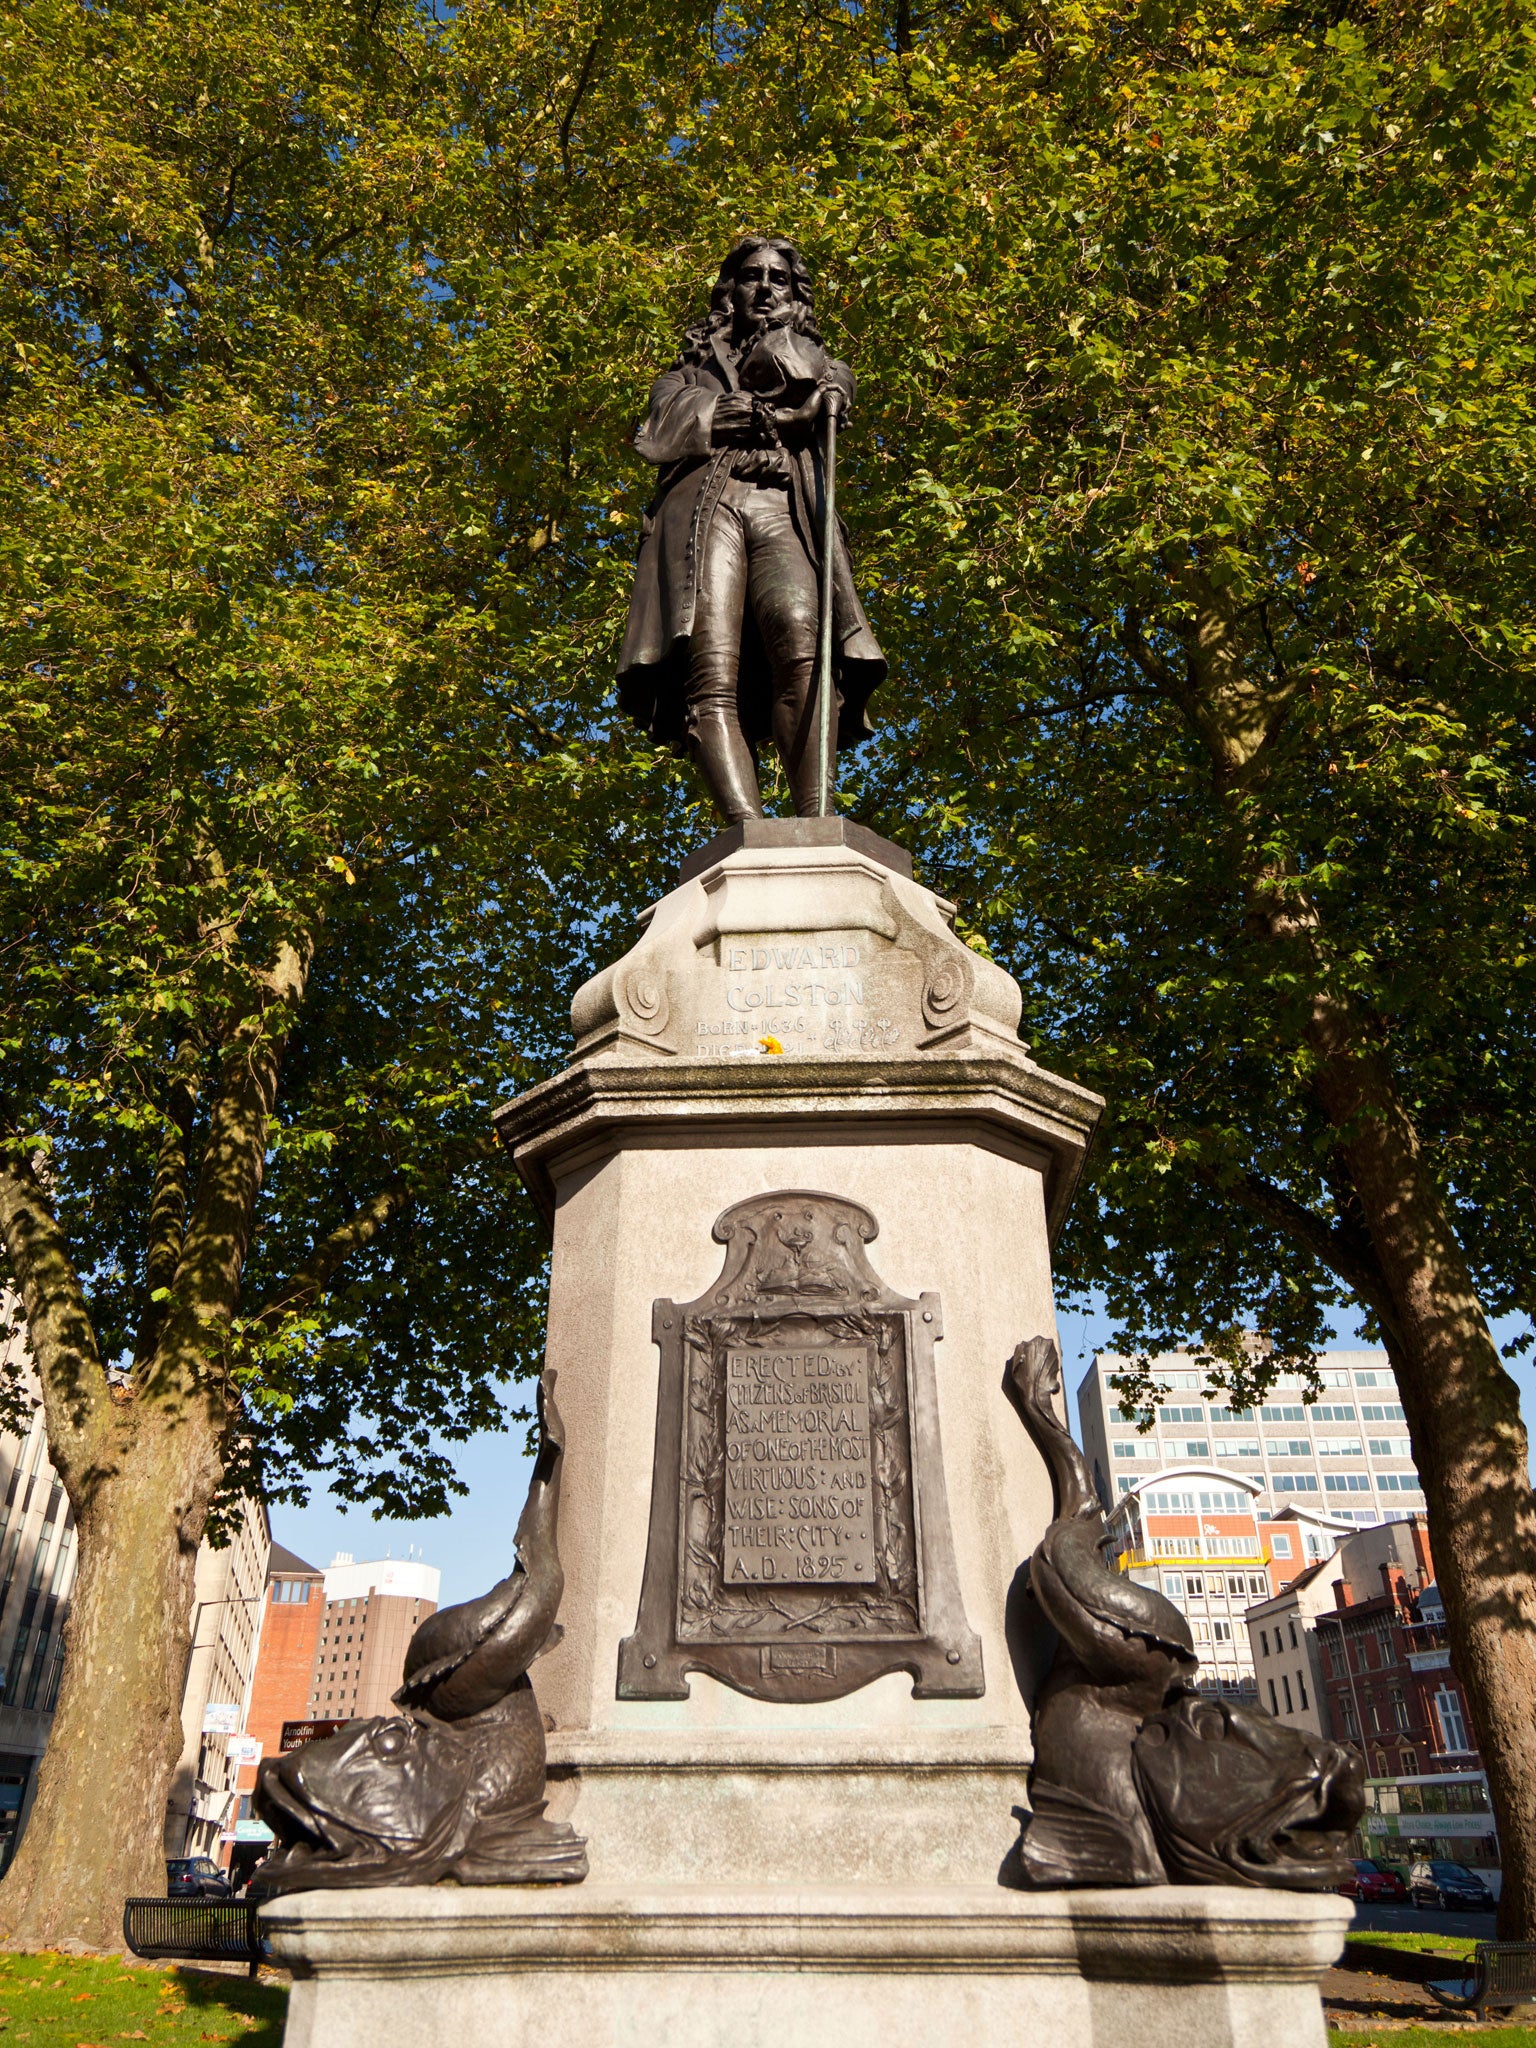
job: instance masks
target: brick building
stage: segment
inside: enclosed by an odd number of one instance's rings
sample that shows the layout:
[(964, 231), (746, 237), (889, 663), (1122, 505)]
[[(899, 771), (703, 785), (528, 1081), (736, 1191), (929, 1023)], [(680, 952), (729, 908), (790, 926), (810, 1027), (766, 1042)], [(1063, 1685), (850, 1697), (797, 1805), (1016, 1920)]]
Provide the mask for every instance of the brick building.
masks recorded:
[(1344, 1525), (1291, 1503), (1266, 1511), (1260, 1507), (1264, 1489), (1243, 1475), (1211, 1465), (1191, 1464), (1164, 1468), (1119, 1495), (1108, 1520), (1118, 1563), (1135, 1581), (1159, 1589), (1188, 1618), (1201, 1666), (1200, 1685), (1250, 1702), (1258, 1699), (1247, 1618), (1248, 1608), (1269, 1598), (1299, 1575), (1309, 1563), (1331, 1556)]
[[(1311, 1726), (1358, 1749), (1366, 1762), (1368, 1808), (1356, 1851), (1399, 1861), (1438, 1854), (1494, 1873), (1498, 1859), (1497, 1839), (1466, 1697), (1453, 1669), (1424, 1516), (1355, 1532), (1341, 1543), (1337, 1556), (1296, 1582), (1279, 1598), (1254, 1605), (1247, 1617), (1263, 1705), (1273, 1684), (1281, 1696), (1289, 1678), (1294, 1712), (1280, 1712), (1292, 1725)], [(1301, 1673), (1312, 1674), (1314, 1707), (1320, 1700), (1321, 1715), (1299, 1712)]]
[(324, 1573), (324, 1604), (305, 1717), (318, 1720), (361, 1718), (393, 1712), (392, 1696), (402, 1680), (405, 1651), (417, 1624), (436, 1611), (440, 1577), (438, 1569), (414, 1560), (357, 1563), (343, 1553), (334, 1560)]
[(271, 1838), (270, 1831), (250, 1813), (259, 1759), (279, 1752), (284, 1723), (305, 1718), (321, 1628), (324, 1574), (275, 1542), (268, 1560), (261, 1631), (244, 1730), (249, 1744), (259, 1745), (259, 1753), (240, 1768), (237, 1781), (238, 1807), (232, 1830), (226, 1829), (225, 1858), (239, 1882), (265, 1853)]

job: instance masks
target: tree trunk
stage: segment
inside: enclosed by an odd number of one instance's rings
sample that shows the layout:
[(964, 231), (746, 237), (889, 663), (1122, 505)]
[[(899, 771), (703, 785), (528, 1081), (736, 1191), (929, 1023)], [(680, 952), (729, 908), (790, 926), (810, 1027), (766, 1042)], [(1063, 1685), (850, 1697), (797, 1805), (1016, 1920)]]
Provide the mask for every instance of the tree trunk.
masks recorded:
[(1515, 1383), (1503, 1367), (1445, 1206), (1379, 1051), (1353, 1043), (1348, 1013), (1325, 998), (1316, 1004), (1308, 1036), (1319, 1058), (1313, 1090), (1334, 1128), (1393, 1312), (1385, 1334), (1428, 1504), (1433, 1552), (1456, 1670), (1467, 1694), (1486, 1768), (1502, 1853), (1501, 1938), (1536, 1941), (1536, 1506), (1528, 1476), (1528, 1444)]
[(0, 1887), (0, 1943), (11, 1949), (121, 1950), (124, 1899), (134, 1895), (164, 1896), (166, 1876), (161, 1853), (167, 1798), (183, 1745), (180, 1711), (189, 1647), (195, 1558), (220, 1465), (213, 1430), (195, 1416), (171, 1417), (136, 1404), (124, 1410), (77, 1510), (80, 1567), (66, 1629), (62, 1686), (33, 1810), (12, 1866)]
[[(1333, 1268), (1377, 1314), (1394, 1370), (1428, 1504), (1431, 1540), (1457, 1675), (1466, 1690), (1487, 1772), (1504, 1862), (1499, 1927), (1504, 1938), (1536, 1940), (1536, 1515), (1516, 1385), (1502, 1365), (1440, 1189), (1397, 1092), (1386, 1047), (1354, 1008), (1331, 993), (1320, 952), (1318, 915), (1291, 877), (1277, 873), (1258, 843), (1244, 803), (1262, 793), (1269, 749), (1288, 716), (1299, 683), (1247, 658), (1233, 605), (1197, 564), (1181, 564), (1176, 579), (1191, 608), (1181, 630), (1187, 663), (1181, 675), (1150, 651), (1135, 617), (1127, 622), (1126, 647), (1134, 660), (1179, 706), (1210, 755), (1215, 790), (1232, 820), (1238, 877), (1254, 933), (1297, 956), (1303, 982), (1315, 989), (1300, 1032), (1314, 1057), (1311, 1089), (1334, 1134), (1335, 1154), (1353, 1190), (1367, 1244), (1352, 1246)], [(1309, 1217), (1301, 1240), (1318, 1255), (1318, 1219)]]

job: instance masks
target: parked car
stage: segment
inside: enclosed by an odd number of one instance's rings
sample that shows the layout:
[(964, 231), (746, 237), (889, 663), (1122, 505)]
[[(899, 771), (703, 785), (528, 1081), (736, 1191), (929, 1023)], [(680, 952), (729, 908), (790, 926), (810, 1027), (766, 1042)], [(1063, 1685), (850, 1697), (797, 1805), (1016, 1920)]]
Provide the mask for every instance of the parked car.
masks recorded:
[(210, 1858), (202, 1856), (167, 1859), (167, 1897), (193, 1897), (226, 1898), (232, 1896), (227, 1874)]
[(1409, 1895), (1403, 1880), (1396, 1872), (1384, 1867), (1372, 1859), (1355, 1859), (1353, 1865), (1354, 1875), (1339, 1887), (1341, 1894), (1369, 1903), (1404, 1903)]
[(1490, 1910), (1494, 1902), (1489, 1888), (1475, 1872), (1456, 1862), (1435, 1859), (1415, 1862), (1409, 1870), (1408, 1887), (1413, 1904), (1450, 1910)]

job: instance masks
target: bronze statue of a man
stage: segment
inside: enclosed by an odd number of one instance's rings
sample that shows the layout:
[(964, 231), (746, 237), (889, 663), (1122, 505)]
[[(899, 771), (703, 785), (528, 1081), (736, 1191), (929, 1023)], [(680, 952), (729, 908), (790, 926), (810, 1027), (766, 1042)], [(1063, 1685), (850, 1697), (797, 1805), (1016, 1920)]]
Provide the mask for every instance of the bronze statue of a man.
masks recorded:
[[(797, 815), (816, 815), (822, 775), (817, 697), (826, 409), (847, 416), (855, 385), (849, 366), (827, 356), (816, 328), (810, 278), (800, 252), (788, 241), (753, 237), (739, 243), (722, 263), (706, 317), (687, 331), (679, 358), (652, 389), (648, 414), (633, 436), (637, 453), (660, 469), (658, 494), (647, 512), (620, 666), (619, 693), (623, 709), (659, 741), (692, 753), (726, 822), (762, 815), (756, 749), (771, 736), (785, 768)], [(839, 528), (833, 546), (832, 662), (835, 699), (829, 719), (826, 788), (832, 788), (835, 752), (869, 736), (865, 705), (887, 668), (855, 591), (845, 538)]]

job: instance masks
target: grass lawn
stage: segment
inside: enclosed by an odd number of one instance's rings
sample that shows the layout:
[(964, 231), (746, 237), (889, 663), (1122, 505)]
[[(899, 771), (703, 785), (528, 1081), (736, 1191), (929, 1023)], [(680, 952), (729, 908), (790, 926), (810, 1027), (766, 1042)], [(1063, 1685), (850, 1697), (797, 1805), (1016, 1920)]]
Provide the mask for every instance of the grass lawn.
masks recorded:
[(1536, 2048), (1536, 2031), (1528, 2026), (1475, 2026), (1454, 2024), (1426, 2027), (1367, 2027), (1347, 2030), (1329, 2029), (1329, 2048), (1431, 2048), (1434, 2043), (1453, 2042), (1456, 2048)]
[(1351, 1931), (1347, 1937), (1348, 1945), (1387, 1948), (1408, 1952), (1447, 1956), (1459, 1961), (1470, 1962), (1476, 1945), (1474, 1938), (1429, 1932), (1392, 1931)]
[(152, 2048), (200, 2048), (209, 2043), (240, 2043), (242, 2048), (280, 2048), (287, 1993), (284, 1985), (189, 1968), (128, 1967), (113, 1959), (82, 1958), (47, 1953), (0, 1956), (0, 2037), (7, 2048), (116, 2048), (116, 2043), (141, 2042)]

